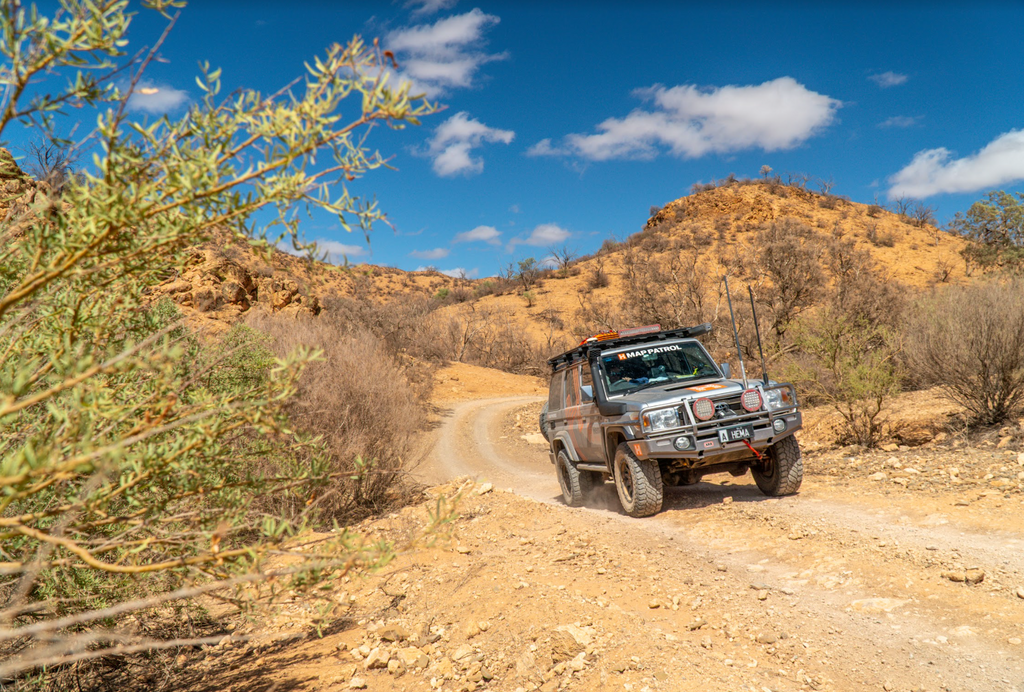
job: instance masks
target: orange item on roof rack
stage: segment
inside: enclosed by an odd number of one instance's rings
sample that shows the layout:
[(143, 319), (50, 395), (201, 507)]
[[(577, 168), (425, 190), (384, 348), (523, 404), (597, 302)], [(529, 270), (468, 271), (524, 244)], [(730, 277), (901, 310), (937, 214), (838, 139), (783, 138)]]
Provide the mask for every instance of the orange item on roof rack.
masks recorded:
[(579, 343), (582, 345), (592, 341), (601, 341), (619, 338), (619, 332), (613, 331), (594, 335), (586, 338)]

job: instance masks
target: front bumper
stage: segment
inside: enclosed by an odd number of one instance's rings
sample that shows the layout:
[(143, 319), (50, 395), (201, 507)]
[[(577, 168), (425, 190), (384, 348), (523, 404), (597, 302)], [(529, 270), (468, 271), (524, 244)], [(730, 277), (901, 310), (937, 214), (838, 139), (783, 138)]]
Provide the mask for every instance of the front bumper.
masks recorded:
[[(736, 423), (723, 421), (717, 426), (711, 427), (703, 426), (695, 433), (693, 428), (687, 427), (641, 439), (629, 441), (629, 446), (639, 458), (687, 460), (690, 467), (697, 467), (754, 457), (749, 447), (742, 441), (731, 442), (723, 444), (718, 437), (717, 430), (723, 428), (730, 427)], [(751, 446), (760, 453), (779, 440), (792, 435), (802, 427), (802, 415), (797, 409), (772, 417), (771, 421), (780, 418), (786, 421), (786, 430), (776, 433), (770, 421), (765, 424), (754, 424), (753, 439), (748, 440)], [(689, 436), (695, 445), (693, 449), (680, 451), (673, 446), (673, 441), (683, 435)]]

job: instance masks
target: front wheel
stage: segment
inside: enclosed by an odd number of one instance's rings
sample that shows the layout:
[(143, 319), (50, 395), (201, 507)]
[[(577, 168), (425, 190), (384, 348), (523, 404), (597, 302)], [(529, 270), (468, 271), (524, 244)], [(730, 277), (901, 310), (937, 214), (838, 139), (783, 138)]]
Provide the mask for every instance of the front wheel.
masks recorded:
[(802, 457), (798, 442), (793, 435), (780, 440), (768, 448), (761, 464), (751, 466), (751, 472), (758, 487), (766, 496), (781, 496), (795, 494), (802, 484), (803, 470)]
[(659, 464), (656, 460), (643, 460), (638, 458), (625, 442), (617, 447), (614, 465), (614, 480), (620, 503), (626, 514), (633, 517), (643, 517), (655, 514), (661, 510), (663, 502), (663, 482)]
[(592, 492), (594, 483), (594, 474), (578, 470), (564, 449), (560, 449), (557, 458), (557, 470), (559, 482), (565, 503), (571, 507), (579, 507), (584, 505), (587, 498)]

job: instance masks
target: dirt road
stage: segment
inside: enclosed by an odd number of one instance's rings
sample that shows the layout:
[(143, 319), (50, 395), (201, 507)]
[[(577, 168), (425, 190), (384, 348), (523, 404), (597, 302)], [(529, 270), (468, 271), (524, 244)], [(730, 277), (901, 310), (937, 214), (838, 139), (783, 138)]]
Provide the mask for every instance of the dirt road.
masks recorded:
[[(681, 659), (666, 652), (650, 667), (664, 669), (667, 679), (647, 681), (664, 689), (690, 689), (682, 679), (696, 673), (707, 689), (968, 690), (980, 692), (1024, 690), (1024, 505), (1020, 492), (978, 496), (974, 508), (962, 498), (978, 492), (957, 487), (923, 496), (907, 492), (887, 494), (863, 473), (824, 475), (817, 454), (807, 457), (808, 475), (799, 496), (772, 500), (761, 495), (749, 476), (669, 490), (662, 514), (638, 521), (619, 514), (611, 483), (599, 489), (589, 509), (571, 510), (560, 503), (558, 484), (543, 446), (527, 443), (521, 436), (534, 432), (535, 406), (525, 406), (522, 397), (459, 403), (442, 425), (429, 469), (435, 481), (467, 475), (543, 503), (565, 530), (565, 543), (584, 533), (610, 564), (639, 564), (641, 572), (610, 581), (606, 572), (574, 576), (570, 584), (578, 590), (592, 581), (623, 595), (616, 602), (623, 611), (649, 616), (622, 644), (646, 659), (667, 642), (696, 639), (699, 646)], [(707, 628), (726, 635), (723, 645), (693, 635)], [(928, 472), (925, 457), (913, 452), (917, 475)], [(888, 456), (890, 464), (898, 464), (905, 450)], [(600, 623), (602, 607), (585, 614)], [(645, 680), (609, 686), (620, 690)], [(522, 519), (524, 510), (517, 505), (515, 519)], [(665, 635), (673, 625), (681, 634)], [(667, 623), (653, 624), (670, 613)]]
[[(759, 493), (748, 475), (668, 490), (663, 513), (639, 520), (621, 515), (611, 483), (597, 489), (588, 508), (565, 507), (544, 445), (531, 441), (540, 404), (535, 395), (447, 403), (420, 474), (429, 484), (447, 483), (431, 491), (432, 500), (355, 527), (370, 540), (406, 541), (447, 496), (461, 496), (449, 538), (404, 550), (383, 572), (338, 580), (329, 596), (341, 607), (329, 631), (313, 636), (319, 607), (297, 597), (273, 622), (240, 625), (237, 634), (254, 637), (248, 645), (212, 651), (200, 662), (192, 692), (293, 690), (329, 692), (357, 689), (404, 692), (707, 692), (794, 692), (801, 690), (841, 692), (1024, 692), (1024, 429), (1000, 431), (996, 440), (958, 439), (884, 452), (847, 449), (805, 454), (805, 483), (797, 496), (770, 500)], [(460, 373), (444, 386), (454, 394), (466, 384)]]

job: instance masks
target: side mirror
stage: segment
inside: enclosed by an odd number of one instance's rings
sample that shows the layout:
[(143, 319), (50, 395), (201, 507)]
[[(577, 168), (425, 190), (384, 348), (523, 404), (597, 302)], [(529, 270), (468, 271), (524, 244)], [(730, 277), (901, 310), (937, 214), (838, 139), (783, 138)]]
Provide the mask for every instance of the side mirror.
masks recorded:
[(721, 363), (720, 368), (725, 378), (729, 380), (731, 373), (731, 369), (729, 363)]

